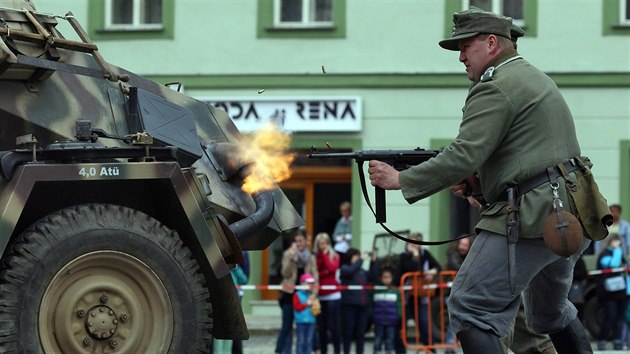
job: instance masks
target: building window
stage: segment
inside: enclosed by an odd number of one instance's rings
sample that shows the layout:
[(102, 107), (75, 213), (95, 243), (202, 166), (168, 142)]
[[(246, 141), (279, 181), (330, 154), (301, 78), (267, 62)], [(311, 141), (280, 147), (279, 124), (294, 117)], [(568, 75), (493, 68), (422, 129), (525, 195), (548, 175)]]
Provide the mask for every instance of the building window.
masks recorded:
[(257, 37), (262, 38), (346, 38), (346, 0), (258, 0), (258, 16)]
[(110, 40), (138, 40), (161, 39), (174, 39), (175, 0), (89, 0), (88, 5), (88, 33), (94, 41)]
[(444, 33), (446, 37), (452, 36), (452, 16), (454, 12), (459, 12), (474, 6), (489, 11), (507, 16), (513, 19), (513, 23), (525, 29), (525, 37), (536, 37), (537, 33), (538, 0), (448, 0), (444, 0), (445, 4), (445, 28)]
[(629, 26), (630, 26), (630, 0), (620, 0), (620, 25)]
[(485, 10), (504, 15), (513, 19), (514, 24), (521, 26), (525, 25), (524, 16), (524, 0), (464, 0), (463, 8), (469, 8), (471, 5)]
[(603, 0), (603, 35), (630, 35), (630, 0)]
[(120, 30), (150, 30), (154, 29), (158, 30), (163, 28), (162, 19), (163, 4), (162, 0), (105, 0), (105, 29)]
[(274, 13), (274, 26), (279, 27), (303, 28), (314, 27), (333, 27), (332, 14), (333, 0), (275, 0)]

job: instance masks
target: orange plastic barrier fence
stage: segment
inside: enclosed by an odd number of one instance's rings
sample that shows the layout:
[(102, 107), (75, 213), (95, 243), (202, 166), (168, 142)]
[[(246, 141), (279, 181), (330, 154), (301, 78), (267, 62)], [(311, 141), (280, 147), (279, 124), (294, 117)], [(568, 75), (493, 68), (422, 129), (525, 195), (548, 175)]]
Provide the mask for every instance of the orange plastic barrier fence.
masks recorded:
[[(429, 273), (417, 272), (404, 273), (400, 281), (402, 313), (401, 335), (403, 343), (407, 349), (430, 352), (434, 349), (458, 348), (459, 344), (453, 335), (453, 343), (447, 343), (446, 333), (448, 328), (447, 318), (446, 297), (450, 292), (451, 285), (456, 273), (455, 271), (442, 271), (437, 274), (437, 278)], [(427, 328), (427, 337), (426, 343), (422, 343), (420, 331), (420, 306), (426, 306)], [(408, 327), (408, 304), (412, 304), (411, 312), (414, 324), (412, 340), (410, 342)], [(435, 312), (440, 318), (433, 318)], [(440, 333), (434, 334), (435, 327)]]

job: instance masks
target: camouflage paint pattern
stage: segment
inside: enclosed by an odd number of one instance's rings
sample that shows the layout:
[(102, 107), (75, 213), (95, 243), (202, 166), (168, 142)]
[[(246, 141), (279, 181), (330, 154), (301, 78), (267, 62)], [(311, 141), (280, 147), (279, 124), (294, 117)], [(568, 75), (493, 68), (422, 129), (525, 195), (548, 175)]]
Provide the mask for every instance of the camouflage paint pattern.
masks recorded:
[[(205, 149), (212, 144), (223, 143), (240, 144), (241, 135), (227, 113), (113, 65), (99, 63), (97, 54), (65, 49), (53, 42), (51, 51), (42, 40), (23, 41), (20, 32), (39, 33), (22, 10), (35, 10), (29, 0), (0, 0), (0, 85), (0, 158), (3, 170), (0, 177), (0, 253), (4, 252), (11, 239), (41, 217), (76, 203), (112, 203), (142, 210), (176, 231), (198, 260), (207, 281), (214, 310), (215, 325), (212, 334), (217, 338), (247, 338), (247, 331), (234, 286), (228, 274), (230, 265), (240, 260), (240, 247), (237, 241), (225, 227), (256, 212), (254, 198), (240, 190), (244, 175), (223, 180), (218, 170), (222, 166), (213, 166)], [(13, 167), (5, 152), (16, 149), (16, 138), (31, 133), (37, 140), (36, 150), (40, 151), (55, 142), (75, 139), (76, 121), (89, 119), (92, 127), (116, 136), (138, 133), (129, 129), (126, 110), (130, 89), (135, 87), (158, 96), (172, 104), (183, 107), (193, 113), (197, 136), (204, 153), (192, 164), (185, 160), (133, 162), (126, 158), (77, 161), (62, 163), (55, 161), (22, 162)], [(256, 235), (255, 249), (263, 249), (273, 242), (281, 233), (301, 226), (304, 222), (279, 188), (272, 191), (274, 206), (273, 217), (266, 227)], [(55, 28), (58, 19), (49, 15), (32, 13), (59, 44), (64, 39)], [(125, 141), (100, 138), (94, 145), (116, 148), (130, 147)], [(124, 77), (124, 82), (106, 78), (106, 72), (111, 73), (110, 78)], [(28, 156), (28, 151), (16, 155)]]
[[(133, 133), (127, 127), (125, 108), (129, 86), (140, 88), (190, 110), (194, 115), (199, 141), (202, 146), (217, 143), (228, 143), (239, 144), (241, 136), (231, 119), (225, 112), (110, 64), (109, 68), (114, 74), (130, 76), (127, 82), (113, 82), (106, 79), (57, 70), (47, 79), (27, 84), (24, 80), (4, 80), (3, 76), (12, 71), (12, 67), (0, 74), (0, 150), (14, 149), (16, 136), (32, 133), (37, 139), (39, 148), (60, 140), (74, 138), (76, 121), (80, 119), (91, 120), (93, 128), (99, 128), (111, 134), (121, 136)], [(207, 175), (212, 192), (208, 197), (213, 206), (231, 223), (254, 212), (255, 206), (252, 198), (240, 190), (241, 178), (223, 182), (205, 154), (191, 166), (198, 172)], [(274, 192), (275, 211), (273, 219), (263, 236), (265, 247), (273, 241), (278, 232), (295, 228), (303, 222), (280, 190)], [(99, 71), (99, 66), (91, 55), (59, 48), (64, 64), (74, 65)], [(127, 145), (122, 141), (99, 139), (100, 143), (113, 147)], [(17, 5), (23, 2), (2, 0), (0, 6)], [(12, 27), (24, 29), (24, 25)], [(0, 237), (9, 236), (4, 232)], [(3, 240), (0, 244), (6, 244), (7, 240)]]

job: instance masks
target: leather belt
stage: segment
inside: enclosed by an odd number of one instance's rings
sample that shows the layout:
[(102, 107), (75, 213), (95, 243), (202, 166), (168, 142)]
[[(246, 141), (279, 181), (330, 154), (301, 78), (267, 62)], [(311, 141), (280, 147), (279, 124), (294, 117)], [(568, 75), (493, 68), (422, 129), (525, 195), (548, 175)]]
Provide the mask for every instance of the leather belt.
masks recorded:
[[(518, 184), (518, 191), (520, 195), (524, 194), (551, 180), (554, 180), (562, 176), (562, 172), (558, 166), (554, 166), (553, 168), (549, 169), (550, 173), (549, 174), (546, 170), (538, 174), (523, 182)], [(581, 168), (580, 164), (577, 160), (572, 158), (561, 163), (566, 167), (567, 173), (573, 172)]]
[[(550, 173), (549, 175), (546, 170), (517, 185), (518, 189), (518, 195), (519, 197), (545, 183), (549, 182), (550, 178), (554, 180), (562, 176), (562, 172), (561, 172), (559, 167), (555, 166), (549, 169)], [(566, 169), (568, 174), (581, 168), (580, 162), (573, 158), (566, 161), (562, 162)], [(507, 202), (507, 194), (503, 193), (497, 201)]]

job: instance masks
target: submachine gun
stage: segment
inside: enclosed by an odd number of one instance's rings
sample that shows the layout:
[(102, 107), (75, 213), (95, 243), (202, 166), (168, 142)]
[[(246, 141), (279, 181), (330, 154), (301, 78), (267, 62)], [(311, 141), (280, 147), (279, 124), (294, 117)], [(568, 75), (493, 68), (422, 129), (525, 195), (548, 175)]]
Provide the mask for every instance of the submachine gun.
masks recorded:
[(386, 222), (386, 209), (385, 205), (386, 201), (385, 190), (377, 186), (375, 188), (375, 210), (373, 209), (367, 192), (363, 166), (364, 161), (376, 160), (384, 162), (390, 165), (399, 171), (405, 170), (411, 167), (425, 162), (439, 154), (440, 150), (431, 150), (423, 149), (418, 147), (412, 150), (363, 150), (345, 153), (339, 152), (321, 153), (313, 146), (308, 157), (326, 160), (327, 159), (353, 159), (357, 162), (363, 195), (368, 205), (376, 217), (376, 222), (382, 224)]
[[(431, 150), (423, 149), (418, 147), (412, 150), (362, 150), (354, 152), (344, 153), (339, 152), (321, 153), (317, 151), (316, 147), (312, 146), (308, 158), (329, 159), (354, 159), (357, 163), (362, 192), (365, 200), (370, 209), (375, 216), (377, 222), (391, 235), (405, 242), (422, 245), (441, 245), (474, 235), (474, 233), (460, 236), (456, 238), (442, 241), (423, 241), (410, 239), (399, 234), (391, 230), (384, 224), (386, 221), (386, 201), (385, 190), (375, 185), (375, 210), (372, 206), (368, 195), (363, 168), (363, 162), (371, 160), (376, 160), (387, 163), (399, 171), (405, 170), (411, 167), (425, 162), (438, 155), (442, 150)], [(476, 187), (471, 185), (471, 192), (474, 192)]]

